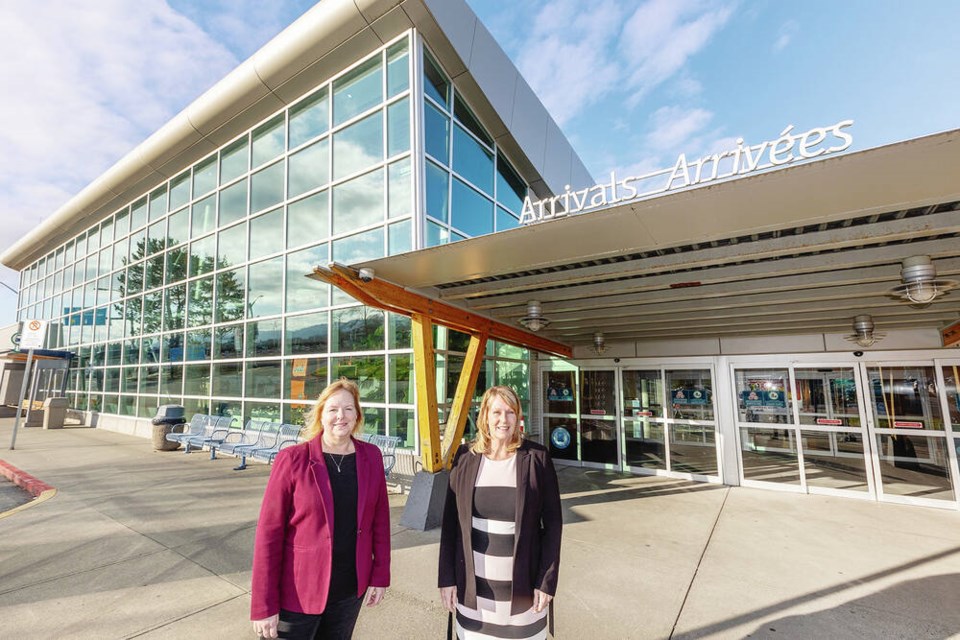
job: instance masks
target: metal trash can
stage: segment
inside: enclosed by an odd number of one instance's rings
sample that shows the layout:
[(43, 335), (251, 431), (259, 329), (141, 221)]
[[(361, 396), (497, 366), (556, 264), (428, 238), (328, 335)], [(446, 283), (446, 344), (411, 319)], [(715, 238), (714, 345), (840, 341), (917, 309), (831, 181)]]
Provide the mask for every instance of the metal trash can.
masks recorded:
[(151, 420), (153, 426), (152, 441), (154, 449), (158, 451), (174, 451), (180, 447), (180, 443), (166, 440), (167, 433), (182, 432), (185, 422), (185, 407), (178, 405), (160, 405), (155, 416)]

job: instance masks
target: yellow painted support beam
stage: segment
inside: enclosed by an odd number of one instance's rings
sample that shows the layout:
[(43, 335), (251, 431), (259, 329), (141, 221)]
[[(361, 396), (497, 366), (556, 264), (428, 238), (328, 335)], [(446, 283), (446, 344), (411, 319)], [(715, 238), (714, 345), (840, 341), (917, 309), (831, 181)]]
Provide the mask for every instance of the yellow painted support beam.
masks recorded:
[(443, 467), (450, 469), (458, 445), (463, 436), (475, 388), (482, 365), (487, 342), (486, 334), (471, 335), (463, 367), (461, 371), (442, 439), (443, 445)]
[(430, 318), (421, 314), (412, 314), (411, 318), (412, 322), (412, 335), (418, 421), (423, 469), (434, 474), (443, 468), (440, 440), (435, 363), (435, 352), (433, 340), (433, 324)]

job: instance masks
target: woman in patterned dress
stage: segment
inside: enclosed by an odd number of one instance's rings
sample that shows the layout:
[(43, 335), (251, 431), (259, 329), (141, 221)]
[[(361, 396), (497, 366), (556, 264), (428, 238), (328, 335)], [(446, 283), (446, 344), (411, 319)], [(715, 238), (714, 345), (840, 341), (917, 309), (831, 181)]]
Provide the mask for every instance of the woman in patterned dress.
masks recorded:
[(456, 630), (459, 640), (483, 640), (495, 638), (530, 639), (546, 638), (547, 608), (556, 592), (560, 557), (562, 519), (557, 477), (549, 454), (543, 446), (524, 439), (519, 425), (522, 419), (520, 400), (511, 388), (499, 386), (488, 389), (481, 400), (475, 442), (460, 447), (453, 461), (442, 522), (438, 584), (443, 605), (456, 616)]

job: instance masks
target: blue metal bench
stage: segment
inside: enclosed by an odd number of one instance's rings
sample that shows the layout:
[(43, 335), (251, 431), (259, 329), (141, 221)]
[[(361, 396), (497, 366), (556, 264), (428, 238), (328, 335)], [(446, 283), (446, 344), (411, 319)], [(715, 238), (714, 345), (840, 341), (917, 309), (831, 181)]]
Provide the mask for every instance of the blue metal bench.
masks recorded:
[(283, 449), (298, 443), (301, 430), (300, 426), (285, 423), (281, 425), (279, 432), (275, 441), (271, 446), (251, 449), (247, 454), (250, 457), (271, 464), (278, 453)]
[(212, 418), (205, 414), (195, 414), (192, 418), (190, 422), (182, 427), (182, 431), (178, 432), (173, 432), (165, 435), (165, 440), (172, 442), (181, 443), (187, 438), (194, 437), (201, 435)]
[(221, 416), (217, 417), (212, 417), (200, 435), (190, 436), (181, 440), (185, 448), (185, 453), (189, 453), (192, 447), (200, 450), (204, 446), (216, 441), (222, 441), (229, 431), (233, 420), (233, 416)]
[(210, 443), (211, 459), (215, 459), (216, 455), (218, 451), (225, 454), (234, 455), (235, 449), (239, 447), (245, 447), (251, 445), (255, 445), (258, 441), (262, 428), (267, 421), (258, 419), (250, 419), (242, 430), (230, 430), (222, 440), (218, 442)]
[(374, 434), (363, 434), (362, 439), (378, 447), (382, 453), (385, 477), (389, 478), (391, 472), (396, 462), (396, 448), (400, 441), (400, 437)]
[(238, 444), (228, 449), (227, 447), (221, 447), (221, 452), (226, 453), (230, 453), (240, 458), (240, 464), (233, 470), (242, 470), (246, 468), (246, 458), (254, 449), (268, 449), (276, 446), (280, 434), (281, 422), (264, 421), (262, 424), (255, 441), (251, 443)]

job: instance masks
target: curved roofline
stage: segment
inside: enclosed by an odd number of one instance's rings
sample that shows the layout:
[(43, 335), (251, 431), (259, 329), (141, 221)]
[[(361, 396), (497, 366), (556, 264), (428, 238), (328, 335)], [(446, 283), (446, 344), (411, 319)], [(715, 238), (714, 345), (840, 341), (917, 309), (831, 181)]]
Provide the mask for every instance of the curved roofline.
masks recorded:
[(0, 256), (0, 263), (19, 271), (59, 244), (213, 152), (260, 121), (293, 102), (347, 66), (411, 28), (418, 29), (469, 101), (476, 103), (479, 118), (492, 124), (493, 136), (520, 162), (518, 168), (538, 194), (550, 189), (548, 185), (579, 184), (591, 180), (588, 171), (538, 99), (474, 13), (463, 0), (322, 0), (96, 179)]

